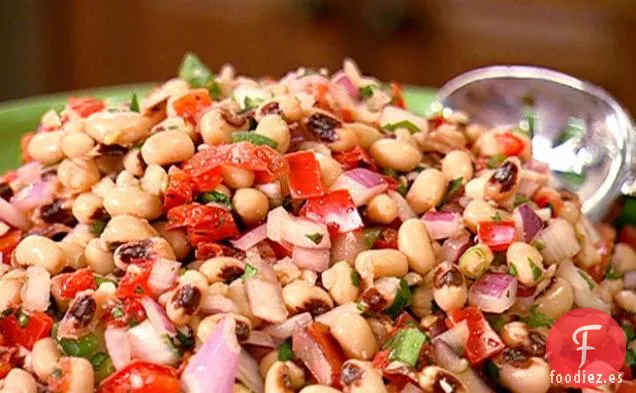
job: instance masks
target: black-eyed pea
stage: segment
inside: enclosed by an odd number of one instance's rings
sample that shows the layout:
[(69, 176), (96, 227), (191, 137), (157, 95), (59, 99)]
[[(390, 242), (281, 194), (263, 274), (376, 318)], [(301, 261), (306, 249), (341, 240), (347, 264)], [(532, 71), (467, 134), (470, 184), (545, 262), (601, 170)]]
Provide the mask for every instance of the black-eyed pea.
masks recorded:
[(129, 215), (148, 220), (154, 220), (163, 214), (163, 205), (160, 199), (156, 196), (137, 187), (130, 186), (122, 187), (118, 186), (108, 192), (104, 198), (103, 202), (105, 210), (113, 217), (123, 215)]
[(346, 123), (342, 127), (352, 130), (356, 134), (357, 140), (359, 145), (366, 150), (370, 148), (375, 142), (382, 138), (382, 133), (375, 128), (363, 123)]
[(494, 171), (487, 171), (478, 177), (474, 178), (465, 184), (465, 195), (471, 199), (476, 200), (480, 200), (484, 199), (484, 193), (486, 184)]
[(288, 126), (281, 116), (274, 114), (268, 114), (260, 120), (255, 130), (256, 134), (264, 136), (276, 142), (277, 146), (276, 148), (279, 152), (284, 153), (289, 149), (291, 137)]
[(431, 244), (431, 240), (425, 225), (422, 221), (416, 218), (412, 218), (403, 222), (398, 231), (398, 248), (407, 258), (410, 269), (421, 275), (425, 275), (432, 270), (435, 263), (435, 256)]
[(103, 248), (102, 243), (99, 239), (92, 239), (88, 244), (84, 250), (84, 259), (89, 267), (98, 274), (104, 275), (109, 274), (115, 269), (114, 261), (114, 257), (112, 252)]
[(112, 218), (107, 224), (100, 237), (105, 246), (109, 249), (113, 248), (113, 245), (117, 246), (123, 243), (146, 239), (152, 237), (157, 236), (157, 233), (147, 221), (131, 215), (119, 215)]
[(290, 361), (283, 362), (281, 361), (276, 361), (269, 369), (265, 378), (265, 393), (293, 393), (305, 383), (304, 370)]
[(186, 232), (181, 229), (167, 229), (166, 227), (167, 223), (162, 221), (154, 224), (153, 226), (160, 236), (164, 238), (170, 245), (173, 250), (177, 260), (182, 261), (189, 255), (191, 248)]
[(64, 135), (64, 131), (52, 131), (50, 132), (39, 132), (35, 134), (28, 144), (27, 151), (30, 156), (35, 160), (45, 165), (52, 165), (62, 160), (65, 155), (62, 149), (62, 139)]
[(509, 272), (516, 277), (519, 282), (529, 287), (533, 287), (543, 278), (545, 270), (543, 264), (543, 257), (537, 249), (527, 243), (519, 242), (514, 242), (507, 248), (506, 257)]
[(322, 273), (321, 278), (323, 287), (329, 291), (329, 293), (336, 303), (340, 305), (357, 300), (360, 285), (358, 275), (346, 261), (342, 261), (333, 265), (333, 266)]
[(76, 243), (62, 242), (58, 243), (58, 245), (62, 250), (66, 256), (66, 265), (76, 270), (86, 267), (86, 260), (84, 256), (84, 247)]
[(261, 360), (259, 364), (259, 373), (263, 379), (265, 379), (269, 370), (274, 363), (278, 361), (279, 354), (279, 350), (274, 350), (267, 353)]
[(249, 170), (241, 168), (229, 166), (222, 166), (221, 172), (224, 184), (233, 189), (238, 189), (251, 187), (253, 185), (255, 176), (253, 172)]
[(78, 244), (83, 247), (86, 247), (91, 240), (96, 238), (92, 231), (91, 225), (85, 224), (78, 224), (62, 239), (61, 243), (74, 243)]
[(616, 304), (624, 310), (630, 313), (636, 313), (636, 294), (633, 290), (629, 290), (623, 289), (625, 290), (618, 291), (613, 297)]
[(514, 321), (505, 324), (501, 330), (500, 335), (504, 344), (510, 348), (520, 350), (529, 355), (534, 356), (544, 356), (546, 352), (546, 337), (539, 332), (529, 327), (526, 323), (518, 321)]
[(485, 186), (484, 193), (485, 199), (501, 202), (511, 198), (514, 194), (515, 195), (521, 180), (521, 164), (518, 158), (514, 157), (509, 157), (504, 163), (499, 166), (488, 180)]
[(132, 263), (137, 260), (155, 260), (160, 258), (172, 260), (175, 260), (175, 255), (169, 243), (162, 237), (155, 236), (144, 239), (127, 242), (117, 247), (114, 253), (114, 262), (117, 267), (122, 270), (126, 270), (130, 263)]
[(13, 393), (38, 393), (38, 388), (36, 380), (30, 373), (20, 368), (15, 367), (11, 369), (4, 379), (4, 382), (2, 388), (2, 392)]
[[(550, 369), (547, 363), (544, 359), (537, 357), (525, 357), (524, 361), (518, 361), (525, 356), (520, 354), (518, 351), (508, 348), (500, 356), (507, 360), (505, 363), (499, 366), (499, 380), (501, 385), (509, 389), (514, 393), (546, 393), (550, 387)], [(514, 353), (516, 355), (508, 355)]]
[(465, 280), (457, 265), (447, 262), (441, 262), (433, 271), (433, 297), (437, 305), (443, 310), (447, 312), (462, 308), (466, 302), (467, 298), (467, 289)]
[(283, 299), (287, 307), (292, 313), (297, 314), (305, 312), (309, 312), (314, 316), (322, 314), (332, 309), (334, 305), (333, 301), (327, 292), (318, 286), (312, 285), (301, 279), (297, 279), (283, 288), (282, 293)]
[(465, 184), (472, 179), (474, 172), (471, 156), (465, 151), (461, 150), (453, 150), (444, 157), (442, 161), (442, 172), (447, 182), (460, 178), (462, 179), (462, 184)]
[(620, 242), (615, 244), (614, 251), (612, 259), (612, 265), (615, 270), (620, 273), (625, 273), (636, 270), (636, 251), (628, 244)]
[(227, 317), (234, 319), (235, 323), (235, 330), (238, 341), (243, 342), (249, 339), (252, 329), (251, 323), (249, 319), (241, 315), (233, 313), (220, 313), (218, 314), (210, 315), (206, 317), (198, 324), (197, 331), (197, 337), (201, 342), (205, 342), (207, 339), (214, 331), (220, 322)]
[(436, 169), (426, 169), (418, 174), (406, 195), (406, 199), (415, 213), (420, 214), (425, 212), (438, 205), (441, 201), (446, 191), (446, 181), (442, 172)]
[(389, 224), (397, 218), (398, 214), (398, 208), (393, 199), (386, 194), (378, 194), (371, 199), (367, 204), (367, 214), (370, 221), (381, 224)]
[[(116, 187), (139, 187), (140, 183), (138, 179), (130, 172), (124, 170), (124, 171), (119, 172), (115, 180)], [(109, 192), (113, 189), (111, 189), (107, 192)], [(105, 194), (104, 197), (105, 199)]]
[(438, 366), (427, 366), (420, 371), (418, 375), (418, 383), (420, 388), (426, 393), (448, 392), (457, 393), (469, 393), (469, 391), (465, 384), (453, 373)]
[(74, 200), (71, 209), (74, 217), (81, 223), (92, 223), (101, 214), (103, 206), (103, 199), (97, 195), (91, 192), (87, 192), (78, 195)]
[(336, 134), (338, 135), (338, 139), (334, 142), (328, 144), (328, 147), (333, 151), (337, 152), (350, 150), (358, 145), (357, 137), (356, 132), (352, 130), (344, 127), (340, 127), (335, 129)]
[(34, 372), (40, 380), (47, 380), (51, 375), (61, 355), (53, 338), (48, 337), (38, 340), (34, 345), (31, 354), (31, 364)]
[(241, 218), (242, 222), (249, 226), (251, 226), (260, 222), (265, 219), (269, 210), (269, 200), (264, 193), (254, 188), (241, 188), (236, 191), (232, 199), (232, 203), (237, 213)]
[(103, 156), (99, 156), (94, 158), (95, 163), (100, 172), (105, 175), (108, 175), (117, 173), (124, 169), (123, 164), (123, 157), (117, 156), (113, 156), (105, 155)]
[(314, 271), (307, 269), (303, 269), (301, 272), (300, 279), (308, 283), (313, 286), (314, 284), (315, 286), (318, 280), (318, 273)]
[(417, 148), (418, 146), (417, 142), (414, 138), (410, 131), (404, 128), (398, 128), (392, 133), (396, 136), (395, 137), (396, 140), (405, 142)]
[(377, 344), (371, 328), (364, 318), (359, 313), (344, 313), (333, 320), (330, 326), (330, 331), (332, 335), (338, 342), (348, 357), (363, 360), (370, 360), (375, 354), (377, 350)]
[[(206, 292), (209, 285), (206, 277), (195, 269), (190, 269), (180, 275), (178, 281), (180, 285), (191, 284), (196, 286), (204, 292)], [(223, 295), (225, 295), (227, 291), (227, 286), (223, 283), (215, 283), (224, 287), (224, 291)]]
[(416, 286), (412, 296), (411, 309), (415, 315), (421, 318), (427, 315), (431, 314), (433, 306), (433, 299), (434, 301), (432, 282), (431, 280), (424, 280), (423, 282)]
[(201, 118), (199, 122), (199, 130), (202, 136), (204, 143), (210, 145), (217, 145), (225, 143), (232, 143), (232, 133), (242, 127), (238, 126), (235, 126), (226, 121), (226, 117), (222, 109), (213, 109), (206, 112)]
[(44, 268), (53, 275), (59, 273), (66, 266), (67, 260), (65, 253), (59, 245), (49, 238), (37, 235), (30, 235), (23, 239), (18, 245), (15, 250), (14, 257), (17, 264), (21, 266), (39, 266)]
[(243, 385), (239, 383), (235, 383), (232, 390), (232, 393), (251, 393), (252, 391)]
[(343, 172), (341, 164), (330, 156), (320, 153), (315, 153), (316, 160), (317, 160), (320, 168), (321, 174), (321, 180), (324, 186), (329, 187), (332, 185)]
[(145, 171), (140, 183), (143, 190), (157, 197), (161, 198), (167, 186), (168, 182), (168, 175), (164, 168), (158, 165), (152, 165), (147, 166), (149, 167)]
[(308, 385), (303, 388), (299, 393), (342, 393), (341, 391), (326, 385)]
[(539, 297), (535, 301), (536, 309), (541, 312), (549, 318), (556, 320), (571, 309), (574, 304), (574, 292), (570, 283), (564, 279), (559, 277), (553, 278), (551, 283)]
[(301, 106), (299, 100), (293, 95), (285, 95), (278, 98), (279, 109), (282, 113), (284, 118), (289, 122), (296, 122), (301, 120), (303, 114)]
[(252, 311), (247, 294), (244, 282), (243, 280), (234, 280), (228, 287), (227, 296), (239, 309), (240, 313), (245, 316), (251, 321), (253, 328), (257, 328), (262, 323), (261, 319), (255, 316)]
[(166, 305), (166, 313), (169, 319), (175, 324), (180, 325), (187, 323), (198, 311), (201, 305), (203, 294), (200, 288), (191, 284), (187, 284), (183, 285), (180, 285), (174, 292), (172, 296), (168, 301)]
[(360, 252), (355, 258), (354, 265), (356, 270), (367, 284), (372, 283), (374, 278), (389, 277), (402, 277), (408, 273), (409, 265), (407, 258), (401, 251), (392, 249), (379, 249), (377, 250), (368, 250)]
[(104, 177), (97, 183), (91, 188), (91, 192), (96, 195), (102, 198), (106, 195), (106, 193), (116, 186), (114, 180), (109, 177)]
[(466, 225), (472, 232), (476, 232), (479, 223), (487, 221), (492, 221), (494, 217), (501, 217), (501, 219), (506, 220), (510, 214), (502, 210), (497, 209), (484, 200), (471, 200), (465, 208), (463, 214), (464, 221)]
[(144, 161), (149, 164), (154, 164), (162, 166), (186, 161), (194, 155), (195, 149), (194, 144), (190, 138), (186, 133), (176, 130), (167, 130), (152, 135), (145, 141), (141, 149), (141, 153)]
[(85, 121), (85, 127), (86, 131), (91, 137), (97, 141), (108, 145), (113, 144), (118, 144), (124, 146), (130, 146), (150, 136), (151, 120), (139, 113), (133, 112), (120, 111), (114, 112), (104, 111), (90, 115)]
[(95, 379), (93, 366), (91, 365), (90, 361), (84, 358), (76, 357), (61, 357), (58, 363), (60, 369), (69, 371), (70, 377), (68, 381), (69, 382), (67, 393), (92, 393), (94, 390)]
[(101, 174), (93, 159), (87, 158), (75, 158), (73, 159), (66, 159), (61, 162), (57, 169), (58, 178), (62, 185), (73, 192), (78, 193), (87, 191), (100, 180)]
[(376, 370), (370, 362), (351, 359), (345, 362), (342, 367), (340, 381), (345, 391), (349, 393), (387, 393), (381, 374)]
[(21, 300), (21, 295), (22, 279), (14, 279), (4, 276), (0, 281), (0, 313), (15, 305), (16, 304), (20, 304)]
[(494, 259), (494, 254), (486, 244), (480, 243), (467, 249), (460, 257), (458, 264), (460, 269), (465, 276), (472, 279), (477, 279), (484, 273), (487, 271)]
[[(273, 268), (276, 275), (277, 281), (283, 286), (288, 284), (297, 279), (301, 279), (302, 273), (298, 266), (292, 262), (290, 258), (284, 258), (274, 263)], [(324, 284), (324, 271), (323, 274), (323, 286), (328, 289)]]
[(315, 153), (320, 153), (331, 157), (331, 151), (327, 145), (321, 142), (315, 141), (304, 141), (299, 144), (298, 149), (300, 151), (311, 151)]
[(141, 155), (141, 150), (137, 149), (132, 149), (123, 157), (123, 165), (126, 171), (138, 177), (142, 177), (147, 166)]
[(156, 125), (151, 129), (151, 134), (153, 134), (165, 131), (176, 131), (184, 133), (190, 137), (194, 142), (197, 138), (197, 134), (192, 123), (186, 122), (184, 118), (180, 116), (170, 116), (165, 119)]
[(416, 168), (422, 158), (422, 154), (417, 148), (406, 142), (400, 141), (393, 139), (381, 139), (372, 144), (370, 149), (370, 153), (380, 166), (403, 172), (408, 172)]

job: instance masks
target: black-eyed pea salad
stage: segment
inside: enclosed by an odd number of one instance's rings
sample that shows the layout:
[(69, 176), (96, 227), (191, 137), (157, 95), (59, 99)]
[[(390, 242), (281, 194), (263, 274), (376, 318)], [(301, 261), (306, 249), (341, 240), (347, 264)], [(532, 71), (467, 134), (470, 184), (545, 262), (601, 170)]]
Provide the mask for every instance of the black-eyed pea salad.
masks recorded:
[(302, 68), (277, 79), (242, 77), (227, 65), (215, 76), (196, 56), (188, 54), (177, 75), (145, 95), (121, 102), (87, 97), (71, 97), (62, 109), (47, 111), (36, 131), (26, 134), (22, 142), (23, 166), (0, 177), (0, 393), (417, 393), (566, 392), (550, 383), (545, 336), (556, 320), (572, 309), (589, 306), (611, 314), (624, 328), (629, 340), (625, 370), (636, 365), (634, 318), (636, 311), (636, 254), (632, 236), (618, 238), (613, 226), (588, 222), (574, 193), (549, 188), (547, 167), (532, 159), (532, 145), (524, 127), (491, 128), (472, 122), (463, 112), (446, 109), (427, 117), (408, 111), (399, 83), (386, 84), (363, 74), (350, 59), (334, 74)]

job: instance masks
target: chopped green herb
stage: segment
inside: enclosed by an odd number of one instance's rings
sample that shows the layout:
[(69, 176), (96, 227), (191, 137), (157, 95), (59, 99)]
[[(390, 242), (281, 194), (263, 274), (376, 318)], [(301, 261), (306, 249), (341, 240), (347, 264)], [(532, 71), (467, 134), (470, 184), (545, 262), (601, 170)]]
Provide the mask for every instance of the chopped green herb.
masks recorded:
[(630, 367), (636, 366), (636, 353), (630, 348), (628, 348), (626, 352), (626, 358), (625, 360)]
[(631, 324), (625, 323), (621, 325), (621, 327), (625, 334), (626, 338), (626, 340), (628, 343), (636, 338), (636, 332), (634, 328)]
[(420, 131), (420, 128), (415, 125), (415, 124), (408, 120), (404, 120), (397, 122), (384, 125), (383, 128), (389, 131), (394, 131), (400, 128), (405, 128), (412, 134), (416, 133)]
[(355, 287), (359, 287), (360, 285), (360, 276), (356, 270), (352, 270), (351, 273), (351, 279), (352, 283)]
[(359, 93), (361, 97), (367, 98), (371, 97), (373, 94), (374, 89), (378, 88), (377, 87), (376, 85), (370, 84), (359, 88)]
[(595, 283), (593, 279), (587, 274), (581, 270), (578, 270), (579, 275), (586, 281), (590, 289), (593, 290), (595, 286)]
[(125, 316), (125, 314), (121, 307), (116, 307), (112, 309), (111, 314), (113, 317), (113, 318), (117, 319), (121, 318)]
[(514, 207), (517, 207), (528, 202), (529, 201), (528, 197), (522, 194), (516, 194), (514, 200)]
[(540, 267), (529, 257), (528, 256), (528, 260), (533, 276), (533, 280), (536, 282), (540, 279), (543, 273)]
[(545, 245), (540, 241), (535, 241), (533, 244), (533, 245), (537, 250), (541, 252), (542, 251), (545, 249)]
[(95, 279), (97, 287), (98, 287), (104, 283), (111, 283), (117, 286), (117, 283), (114, 281), (110, 279), (106, 278), (102, 276), (95, 276)]
[(104, 220), (96, 220), (91, 224), (90, 228), (90, 232), (94, 235), (96, 236), (100, 236), (107, 224), (108, 223)]
[(357, 310), (361, 312), (362, 313), (366, 312), (368, 309), (368, 305), (364, 304), (366, 303), (359, 302), (355, 302)]
[(318, 245), (323, 240), (324, 236), (324, 235), (318, 232), (314, 233), (304, 235), (315, 244)]
[(179, 71), (179, 77), (195, 88), (205, 88), (209, 90), (213, 98), (216, 99), (220, 98), (221, 92), (219, 85), (215, 81), (213, 73), (201, 62), (197, 56), (192, 53), (187, 53), (182, 62)]
[(610, 267), (606, 274), (605, 278), (609, 280), (613, 280), (620, 279), (622, 276), (622, 274), (614, 269), (613, 266), (610, 266)]
[(489, 359), (486, 363), (486, 370), (489, 376), (490, 375), (495, 381), (499, 381), (499, 377), (500, 373), (499, 367), (493, 361)]
[(368, 229), (364, 229), (364, 239), (365, 247), (369, 249), (371, 249), (375, 243), (380, 237), (382, 234), (383, 229), (381, 228), (366, 228)]
[(25, 313), (20, 309), (17, 314), (17, 320), (21, 328), (22, 327), (23, 328), (29, 323), (30, 317), (29, 315)]
[(385, 313), (393, 318), (397, 317), (401, 311), (408, 307), (411, 304), (412, 296), (410, 289), (405, 279), (400, 279), (399, 287), (394, 300), (392, 304), (389, 308), (385, 310)]
[(532, 327), (550, 327), (554, 324), (554, 320), (546, 316), (545, 314), (538, 310), (538, 306), (536, 304), (530, 307), (529, 314), (526, 318), (522, 320)]
[(261, 105), (264, 101), (264, 99), (260, 98), (254, 98), (247, 96), (245, 96), (244, 100), (244, 104), (245, 110), (249, 110), (254, 109)]
[(499, 315), (493, 314), (486, 317), (489, 323), (493, 329), (497, 332), (499, 332), (507, 322), (505, 317), (501, 315)]
[(94, 369), (99, 369), (109, 357), (106, 353), (102, 352), (97, 352), (90, 360), (92, 365)]
[(458, 178), (450, 181), (447, 191), (439, 205), (436, 207), (440, 208), (448, 202), (461, 187), (463, 180), (463, 176)]
[(487, 163), (488, 168), (491, 169), (495, 169), (499, 167), (506, 159), (505, 155), (500, 153), (490, 157)]
[(501, 222), (503, 219), (499, 211), (497, 211), (491, 218), (492, 220), (497, 222)]
[(241, 277), (244, 280), (246, 280), (254, 276), (258, 273), (258, 269), (257, 269), (253, 266), (249, 264), (247, 264), (244, 273)]
[(130, 109), (131, 111), (139, 113), (140, 111), (140, 106), (138, 101), (138, 97), (136, 93), (133, 93), (131, 100)]
[(292, 347), (292, 343), (291, 339), (286, 339), (279, 347), (279, 348), (278, 360), (283, 362), (292, 360), (294, 357), (294, 353)]
[(517, 269), (513, 263), (511, 263), (509, 267), (509, 272), (512, 276), (516, 277), (518, 276), (518, 272)]
[[(193, 349), (195, 345), (195, 341), (192, 332), (189, 328), (185, 329), (177, 329), (177, 331), (176, 338), (181, 346), (186, 349)], [(182, 331), (186, 329), (186, 332)]]
[(385, 344), (385, 348), (390, 350), (389, 355), (389, 359), (403, 362), (412, 367), (416, 366), (422, 346), (427, 341), (428, 337), (416, 327), (410, 327), (401, 330), (390, 340)]
[(236, 132), (232, 134), (232, 139), (233, 143), (237, 143), (246, 141), (251, 143), (254, 145), (266, 145), (276, 149), (278, 145), (277, 142), (266, 136), (254, 133), (255, 132)]
[(225, 206), (231, 209), (233, 208), (232, 203), (229, 197), (221, 192), (215, 191), (210, 191), (202, 193), (197, 199), (201, 202), (204, 203), (217, 203)]

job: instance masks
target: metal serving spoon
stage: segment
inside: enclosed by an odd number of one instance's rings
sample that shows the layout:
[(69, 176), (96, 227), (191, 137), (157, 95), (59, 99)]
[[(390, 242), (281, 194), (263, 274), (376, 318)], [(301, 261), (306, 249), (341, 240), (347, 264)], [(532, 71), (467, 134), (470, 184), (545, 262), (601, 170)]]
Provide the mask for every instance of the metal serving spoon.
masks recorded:
[(636, 132), (628, 112), (603, 89), (565, 74), (546, 69), (527, 66), (494, 66), (477, 69), (460, 75), (445, 84), (437, 93), (442, 106), (465, 111), (476, 121), (489, 126), (518, 125), (524, 120), (526, 129), (530, 125), (534, 159), (549, 165), (556, 185), (565, 187), (577, 193), (583, 202), (582, 210), (592, 221), (598, 221), (606, 214), (613, 201), (620, 193), (631, 194), (636, 190)]

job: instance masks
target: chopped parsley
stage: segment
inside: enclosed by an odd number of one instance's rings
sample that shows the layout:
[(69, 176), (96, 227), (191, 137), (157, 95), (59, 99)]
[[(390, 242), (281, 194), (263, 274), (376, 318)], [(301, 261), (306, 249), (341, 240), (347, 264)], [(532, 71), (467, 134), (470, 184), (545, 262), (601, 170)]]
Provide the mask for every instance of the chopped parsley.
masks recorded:
[(366, 228), (368, 229), (364, 229), (364, 240), (365, 246), (367, 249), (371, 249), (377, 240), (381, 237), (383, 229), (381, 228)]
[(610, 266), (610, 267), (606, 274), (605, 278), (609, 280), (613, 280), (620, 279), (622, 276), (622, 274), (614, 269), (613, 266)]
[(487, 167), (490, 169), (495, 169), (499, 167), (506, 159), (506, 155), (500, 153), (490, 157), (487, 162)]
[(90, 229), (90, 231), (93, 235), (98, 236), (102, 235), (101, 234), (104, 230), (107, 224), (107, 220), (96, 220), (91, 224)]
[(125, 314), (122, 308), (120, 307), (116, 307), (112, 309), (111, 314), (115, 319), (119, 319), (125, 316)]
[(503, 219), (499, 211), (497, 211), (491, 218), (492, 220), (497, 222), (501, 222)]
[(533, 276), (533, 281), (537, 282), (541, 277), (543, 273), (540, 267), (529, 257), (528, 256), (528, 260)]
[(509, 267), (509, 272), (512, 276), (516, 277), (518, 276), (518, 272), (517, 269), (513, 263), (511, 263)]
[(408, 307), (411, 304), (412, 296), (410, 289), (405, 279), (401, 279), (399, 283), (399, 287), (393, 302), (391, 306), (385, 310), (386, 314), (393, 318), (397, 317), (401, 311)]
[(350, 277), (351, 279), (352, 284), (356, 287), (359, 287), (360, 285), (360, 276), (357, 271), (352, 269)]
[(292, 343), (291, 339), (286, 339), (279, 347), (279, 348), (278, 360), (283, 362), (292, 360), (294, 357), (294, 353), (292, 347)]
[(258, 269), (257, 269), (253, 266), (249, 264), (247, 264), (246, 267), (244, 274), (240, 277), (244, 280), (246, 280), (254, 276), (258, 273)]
[(216, 191), (209, 191), (202, 194), (197, 198), (200, 202), (205, 203), (217, 203), (226, 207), (231, 210), (233, 208), (232, 203), (229, 197), (223, 193)]
[(406, 129), (412, 134), (416, 133), (420, 131), (420, 128), (415, 125), (415, 124), (408, 120), (404, 120), (397, 122), (384, 125), (383, 128), (387, 130), (388, 131), (394, 131), (400, 128), (404, 128)]
[(535, 328), (539, 327), (550, 327), (554, 324), (554, 320), (548, 317), (542, 312), (538, 310), (538, 305), (534, 304), (530, 309), (527, 317), (522, 319), (530, 326)]
[(627, 362), (630, 367), (636, 366), (636, 353), (630, 348), (628, 348), (626, 352), (626, 357), (625, 361)]
[(29, 315), (25, 313), (20, 309), (19, 311), (18, 309), (17, 318), (18, 324), (23, 328), (29, 323), (30, 317)]
[(255, 132), (236, 132), (232, 134), (232, 139), (233, 143), (237, 143), (246, 141), (251, 143), (254, 145), (266, 145), (276, 149), (278, 145), (278, 143), (270, 138), (266, 136), (254, 133)]
[(140, 111), (140, 107), (137, 94), (135, 93), (134, 92), (131, 99), (130, 108), (131, 111), (139, 113)]
[(364, 98), (368, 98), (372, 96), (374, 91), (377, 87), (376, 85), (370, 84), (359, 88), (359, 94)]
[(182, 62), (179, 71), (179, 77), (184, 80), (194, 88), (207, 88), (214, 99), (220, 98), (221, 94), (221, 90), (214, 78), (214, 74), (210, 71), (208, 67), (204, 65), (196, 55), (192, 53), (187, 53)]
[(626, 337), (626, 341), (629, 343), (631, 341), (636, 338), (636, 333), (633, 326), (631, 324), (625, 323), (621, 325), (621, 327)]
[(514, 207), (517, 207), (528, 202), (529, 201), (528, 197), (522, 194), (516, 194), (514, 198)]
[(193, 349), (195, 345), (195, 341), (192, 332), (190, 328), (186, 328), (182, 329), (177, 329), (177, 332), (176, 336), (175, 336), (181, 346), (186, 349)]
[(264, 101), (264, 99), (260, 98), (253, 98), (248, 96), (244, 96), (244, 106), (245, 110), (249, 110), (254, 109), (261, 105)]
[(450, 181), (447, 191), (439, 205), (438, 204), (437, 208), (440, 208), (448, 202), (461, 187), (463, 180), (463, 176), (458, 178)]
[(320, 244), (324, 237), (324, 235), (318, 232), (313, 233), (304, 235), (315, 244), (317, 245)]
[(418, 361), (420, 352), (423, 345), (428, 339), (428, 336), (416, 327), (408, 327), (399, 331), (394, 337), (387, 341), (384, 347), (385, 349), (389, 349), (389, 360), (396, 360), (407, 364), (412, 367), (415, 367)]
[(578, 270), (579, 275), (586, 281), (590, 289), (593, 290), (595, 286), (595, 283), (591, 277), (584, 272), (580, 270)]

